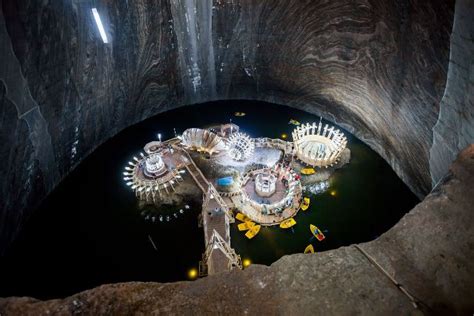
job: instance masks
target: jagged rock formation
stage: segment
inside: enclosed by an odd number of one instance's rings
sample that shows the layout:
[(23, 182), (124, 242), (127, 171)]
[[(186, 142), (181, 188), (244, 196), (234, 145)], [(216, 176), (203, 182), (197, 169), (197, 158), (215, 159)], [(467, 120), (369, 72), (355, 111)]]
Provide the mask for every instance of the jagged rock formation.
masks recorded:
[[(180, 282), (169, 284), (147, 283), (129, 283), (106, 285), (59, 300), (41, 301), (30, 298), (0, 298), (0, 315), (40, 315), (53, 314), (70, 315), (82, 313), (90, 315), (141, 314), (214, 314), (237, 315), (247, 314), (338, 315), (368, 314), (389, 315), (416, 315), (413, 302), (417, 304), (419, 310), (429, 314), (471, 314), (474, 309), (474, 269), (472, 263), (474, 259), (474, 234), (472, 205), (474, 198), (474, 188), (471, 184), (474, 173), (474, 144), (461, 153), (442, 183), (392, 229), (374, 241), (359, 245), (361, 250), (353, 246), (309, 255), (297, 255), (285, 256), (269, 267), (255, 265), (244, 271), (237, 270), (208, 277), (194, 282)], [(399, 289), (371, 260), (372, 258), (413, 297), (413, 301)]]
[(28, 212), (78, 163), (98, 145), (125, 127), (173, 107), (216, 99), (238, 98), (263, 100), (292, 106), (322, 115), (349, 129), (383, 156), (420, 197), (430, 191), (429, 150), (432, 144), (432, 129), (438, 119), (439, 105), (445, 86), (454, 1), (435, 0), (393, 1), (358, 0), (354, 1), (218, 1), (162, 0), (108, 1), (97, 4), (106, 26), (111, 44), (102, 44), (90, 13), (91, 2), (79, 0), (65, 1), (1, 0), (0, 25), (0, 59), (2, 63), (0, 70), (0, 140), (2, 144), (0, 174), (2, 178), (0, 190), (0, 250), (10, 241)]

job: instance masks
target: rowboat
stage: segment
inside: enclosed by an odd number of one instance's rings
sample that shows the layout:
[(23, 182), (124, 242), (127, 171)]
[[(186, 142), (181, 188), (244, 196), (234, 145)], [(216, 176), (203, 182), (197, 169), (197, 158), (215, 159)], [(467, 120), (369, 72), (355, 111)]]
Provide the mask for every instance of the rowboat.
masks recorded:
[(240, 213), (237, 213), (235, 217), (236, 217), (236, 219), (242, 222), (250, 221), (250, 218), (249, 218), (245, 215), (239, 212)]
[(301, 124), (300, 122), (294, 119), (289, 119), (291, 120), (287, 123), (290, 124), (297, 126)]
[(301, 206), (301, 210), (305, 211), (309, 208), (310, 202), (310, 198), (306, 197), (304, 197), (303, 202)]
[(305, 254), (310, 253), (314, 253), (314, 251), (315, 253), (314, 248), (312, 244), (310, 244), (305, 248), (304, 252)]
[(238, 224), (238, 227), (239, 231), (245, 231), (250, 229), (256, 225), (254, 222), (248, 221), (246, 222), (245, 222)]
[(280, 228), (285, 229), (287, 229), (295, 225), (296, 223), (296, 221), (292, 218), (290, 218), (285, 220), (280, 223)]
[(325, 239), (325, 237), (322, 231), (316, 226), (312, 224), (310, 224), (310, 230), (313, 235), (319, 240), (317, 241), (321, 241)]
[(245, 235), (248, 239), (252, 239), (253, 238), (259, 233), (261, 226), (262, 225), (255, 225), (247, 231)]
[(316, 173), (315, 169), (311, 167), (309, 167), (301, 169), (301, 174), (307, 175), (311, 175), (315, 173)]

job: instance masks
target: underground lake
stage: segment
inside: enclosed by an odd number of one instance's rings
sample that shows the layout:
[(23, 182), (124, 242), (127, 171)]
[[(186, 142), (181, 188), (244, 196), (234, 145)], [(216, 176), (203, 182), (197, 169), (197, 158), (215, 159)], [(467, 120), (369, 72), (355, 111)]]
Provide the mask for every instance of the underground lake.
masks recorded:
[[(78, 165), (54, 190), (26, 222), (20, 234), (0, 263), (0, 296), (30, 296), (42, 299), (62, 297), (103, 284), (130, 281), (170, 282), (195, 279), (206, 245), (203, 229), (199, 223), (202, 204), (202, 194), (192, 180), (188, 172), (183, 172), (183, 199), (163, 205), (155, 205), (139, 200), (124, 179), (124, 169), (148, 142), (171, 139), (190, 128), (204, 128), (232, 123), (251, 138), (267, 138), (291, 141), (293, 131), (297, 126), (320, 121), (320, 117), (285, 106), (255, 101), (216, 101), (167, 111), (124, 130), (100, 146)], [(245, 238), (245, 232), (238, 229), (239, 220), (230, 224), (231, 246), (240, 257), (244, 268), (250, 264), (270, 265), (286, 254), (302, 253), (309, 244), (313, 245), (315, 253), (375, 239), (390, 228), (419, 201), (385, 161), (365, 144), (347, 131), (323, 119), (322, 123), (327, 123), (342, 131), (346, 138), (350, 156), (345, 164), (336, 169), (317, 187), (304, 183), (305, 175), (301, 175), (302, 183), (302, 195), (312, 201), (306, 211), (298, 211), (294, 217), (296, 224), (289, 229), (264, 225), (253, 239)], [(320, 242), (310, 233), (309, 224), (317, 225), (326, 238)], [(325, 168), (314, 168), (317, 174)]]

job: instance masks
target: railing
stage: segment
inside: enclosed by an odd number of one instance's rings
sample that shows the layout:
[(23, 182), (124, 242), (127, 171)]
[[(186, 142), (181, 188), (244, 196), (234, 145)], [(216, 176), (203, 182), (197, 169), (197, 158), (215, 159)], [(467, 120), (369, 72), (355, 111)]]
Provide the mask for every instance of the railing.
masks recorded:
[(214, 229), (213, 232), (208, 242), (207, 243), (205, 252), (203, 255), (203, 260), (199, 264), (199, 272), (200, 276), (204, 276), (208, 274), (210, 269), (212, 272), (212, 265), (211, 268), (209, 262), (212, 255), (213, 251), (219, 250), (225, 255), (228, 260), (227, 269), (230, 270), (237, 268), (242, 269), (242, 263), (241, 258), (223, 237)]
[(275, 139), (269, 138), (263, 137), (265, 138), (255, 138), (254, 142), (255, 142), (256, 147), (261, 147), (276, 148), (281, 150), (286, 154), (292, 154), (294, 149), (294, 146), (292, 142), (288, 142), (280, 139)]
[(204, 200), (203, 207), (205, 207), (209, 201), (210, 198), (213, 197), (225, 213), (228, 218), (229, 222), (234, 222), (233, 214), (228, 206), (214, 186), (209, 182), (202, 172), (197, 166), (194, 161), (191, 157), (188, 152), (177, 146), (174, 147), (179, 150), (184, 154), (186, 158), (190, 163), (185, 165), (186, 168), (193, 178), (196, 183), (204, 193)]

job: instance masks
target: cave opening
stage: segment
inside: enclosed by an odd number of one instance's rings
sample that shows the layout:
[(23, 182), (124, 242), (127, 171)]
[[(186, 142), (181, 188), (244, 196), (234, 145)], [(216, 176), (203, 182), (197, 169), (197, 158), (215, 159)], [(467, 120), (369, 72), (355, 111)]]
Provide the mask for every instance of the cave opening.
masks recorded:
[[(130, 281), (148, 281), (171, 282), (196, 278), (199, 265), (206, 244), (202, 228), (198, 222), (202, 201), (191, 196), (201, 194), (192, 183), (183, 188), (189, 194), (181, 200), (158, 207), (138, 200), (123, 180), (123, 169), (136, 153), (142, 151), (143, 145), (159, 138), (169, 139), (191, 127), (203, 128), (231, 121), (252, 137), (265, 137), (284, 140), (290, 138), (297, 123), (319, 121), (319, 117), (293, 108), (257, 101), (216, 101), (168, 111), (127, 128), (100, 146), (60, 183), (32, 216), (1, 262), (0, 277), (0, 296), (31, 296), (43, 299), (62, 297), (103, 284)], [(252, 263), (269, 265), (286, 254), (301, 253), (308, 244), (312, 244), (316, 253), (375, 239), (389, 229), (418, 202), (417, 198), (381, 157), (349, 132), (341, 129), (347, 138), (351, 161), (334, 172), (319, 190), (311, 190), (309, 186), (303, 188), (303, 195), (312, 198), (307, 211), (298, 213), (295, 217), (297, 223), (291, 230), (265, 225), (254, 239), (248, 239), (238, 228), (239, 221), (229, 226), (232, 246), (242, 259), (244, 269)], [(315, 222), (327, 238), (320, 242), (312, 237), (307, 227)]]

